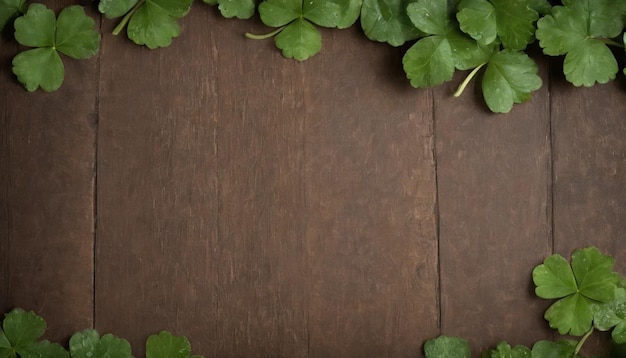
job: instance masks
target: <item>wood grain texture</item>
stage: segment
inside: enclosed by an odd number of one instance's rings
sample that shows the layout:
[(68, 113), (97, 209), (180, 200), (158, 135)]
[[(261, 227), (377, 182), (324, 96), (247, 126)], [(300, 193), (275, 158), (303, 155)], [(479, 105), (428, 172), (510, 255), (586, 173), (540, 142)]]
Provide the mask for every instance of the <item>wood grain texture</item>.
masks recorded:
[(597, 246), (605, 253), (615, 257), (617, 264), (616, 269), (626, 275), (626, 242), (623, 237), (626, 230), (626, 193), (623, 188), (626, 183), (626, 123), (623, 118), (626, 111), (626, 103), (623, 99), (623, 80), (588, 88), (576, 88), (562, 79), (558, 73), (554, 76), (555, 88), (553, 98), (552, 120), (554, 131), (554, 228), (555, 252), (568, 257), (574, 249), (591, 245)]
[(305, 150), (307, 237), (310, 260), (311, 299), (309, 317), (309, 356), (314, 357), (420, 357), (423, 341), (438, 334), (437, 251), (435, 212), (436, 189), (433, 152), (432, 99), (429, 91), (411, 89), (401, 70), (401, 51), (382, 44), (371, 43), (355, 30), (340, 32), (325, 32), (326, 40), (323, 52), (309, 61), (307, 80), (305, 84), (306, 143)]
[(217, 217), (218, 197), (216, 179), (217, 77), (215, 33), (209, 31), (212, 26), (205, 11), (194, 9), (183, 25), (186, 37), (175, 40), (170, 47), (153, 51), (134, 45), (124, 38), (110, 35), (114, 21), (105, 22), (101, 64), (98, 170), (98, 232), (96, 246), (96, 327), (102, 332), (114, 332), (132, 343), (135, 355), (142, 356), (146, 337), (163, 329), (179, 335), (186, 335), (194, 344), (194, 351), (209, 351), (209, 347), (216, 345), (217, 290)]
[[(243, 31), (265, 31), (258, 23), (243, 24), (219, 18), (213, 8), (197, 6), (184, 21), (185, 33), (169, 48), (155, 52), (143, 51), (106, 36), (102, 56), (101, 109), (98, 176), (99, 214), (96, 284), (96, 326), (103, 331), (115, 330), (140, 348), (149, 330), (166, 329), (188, 335), (199, 353), (220, 357), (305, 357), (382, 355), (419, 356), (422, 341), (437, 334), (437, 275), (434, 164), (430, 97), (427, 92), (413, 92), (405, 83), (400, 70), (389, 72), (390, 62), (399, 63), (401, 53), (366, 41), (356, 29), (333, 35), (321, 54), (304, 64), (282, 58), (270, 42), (244, 41)], [(331, 66), (337, 57), (347, 58), (342, 67)], [(391, 92), (395, 100), (387, 102), (383, 96)], [(370, 56), (362, 60), (362, 46)]]
[[(435, 91), (435, 127), (439, 208), (440, 242), (442, 333), (449, 335), (459, 335), (469, 339), (475, 354), (495, 346), (500, 340), (506, 340), (512, 344), (528, 344), (550, 336), (542, 317), (546, 304), (533, 295), (531, 271), (551, 251), (551, 165), (549, 100), (547, 84), (526, 103), (515, 107), (508, 115), (490, 114), (483, 104), (482, 94), (473, 91), (471, 86), (461, 98), (451, 96), (461, 79), (457, 77), (453, 83), (444, 85)], [(543, 79), (548, 78), (543, 66)]]
[[(46, 319), (49, 329), (46, 337), (55, 340), (64, 340), (75, 331), (92, 326), (93, 298), (94, 183), (96, 102), (97, 57), (82, 62), (64, 58), (65, 70), (65, 82), (59, 91), (53, 94), (41, 92), (27, 93), (12, 75), (10, 62), (19, 49), (15, 44), (4, 44), (10, 39), (4, 39), (1, 47), (0, 121), (3, 130), (1, 153), (3, 175), (0, 181), (2, 197), (0, 253), (3, 257), (0, 309), (5, 312), (15, 307), (33, 310)], [(56, 11), (74, 1), (44, 1), (45, 5)]]
[[(569, 259), (573, 250), (592, 245), (597, 247), (605, 254), (613, 256), (616, 260), (615, 271), (626, 275), (626, 241), (623, 236), (626, 231), (626, 193), (623, 188), (626, 183), (626, 123), (624, 119), (626, 107), (623, 78), (604, 85), (597, 85), (591, 88), (576, 88), (563, 79), (561, 66), (554, 64), (553, 71), (552, 119), (554, 156), (554, 252)], [(594, 334), (585, 346), (584, 354), (604, 354), (608, 335)]]
[(221, 22), (229, 32), (215, 32), (219, 54), (216, 65), (220, 69), (219, 82), (218, 132), (217, 138), (219, 194), (218, 233), (219, 258), (217, 288), (219, 305), (218, 312), (219, 346), (206, 351), (212, 357), (307, 357), (307, 321), (309, 296), (308, 263), (305, 238), (304, 163), (303, 147), (305, 142), (303, 96), (305, 81), (306, 65), (284, 59), (273, 47), (273, 41), (253, 41), (242, 38), (244, 31), (264, 32), (268, 30), (260, 26), (229, 26)]

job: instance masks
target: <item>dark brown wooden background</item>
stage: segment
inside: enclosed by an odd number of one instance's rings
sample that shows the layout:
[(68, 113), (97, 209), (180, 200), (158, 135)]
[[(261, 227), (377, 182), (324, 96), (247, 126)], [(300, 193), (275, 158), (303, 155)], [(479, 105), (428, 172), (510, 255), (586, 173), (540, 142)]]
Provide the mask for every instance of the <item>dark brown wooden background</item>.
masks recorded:
[[(505, 339), (514, 344), (527, 344), (552, 335), (541, 315), (548, 303), (534, 297), (530, 271), (552, 252), (568, 255), (575, 248), (594, 244), (617, 258), (619, 271), (626, 274), (626, 190), (626, 105), (623, 79), (589, 89), (573, 87), (563, 81), (558, 62), (540, 61), (543, 88), (507, 115), (490, 114), (472, 89), (457, 100), (450, 95), (462, 77), (432, 90), (411, 89), (401, 69), (402, 50), (368, 41), (357, 27), (342, 31), (325, 30), (322, 53), (303, 63), (283, 59), (271, 41), (245, 40), (244, 31), (266, 32), (260, 22), (222, 19), (214, 8), (198, 3), (183, 21), (183, 33), (169, 48), (151, 51), (109, 34), (115, 22), (102, 19), (103, 40), (100, 55), (88, 61), (66, 61), (66, 80), (60, 92), (27, 94), (11, 74), (11, 60), (19, 47), (4, 33), (0, 49), (0, 311), (20, 307), (40, 313), (49, 323), (48, 338), (65, 341), (73, 331), (91, 327), (129, 339), (139, 357), (146, 337), (162, 329), (190, 337), (195, 352), (210, 357), (419, 357), (424, 341), (440, 334), (459, 335), (469, 339), (476, 353)], [(74, 1), (45, 1), (55, 10)]]

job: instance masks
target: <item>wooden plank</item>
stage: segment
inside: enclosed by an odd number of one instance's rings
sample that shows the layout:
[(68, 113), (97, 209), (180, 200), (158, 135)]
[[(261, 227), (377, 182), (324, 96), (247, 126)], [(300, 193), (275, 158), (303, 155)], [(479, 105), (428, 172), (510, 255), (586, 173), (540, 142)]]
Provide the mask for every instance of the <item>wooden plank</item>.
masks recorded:
[[(307, 321), (309, 296), (308, 267), (305, 231), (304, 171), (304, 111), (303, 94), (307, 65), (282, 58), (272, 41), (251, 41), (240, 37), (246, 27), (233, 27), (221, 21), (220, 26), (231, 30), (220, 35), (218, 62), (216, 66), (220, 69), (217, 147), (218, 153), (219, 203), (218, 312), (219, 346), (211, 351), (210, 355), (220, 357), (307, 357)], [(263, 33), (268, 29), (257, 25), (251, 29)]]
[[(622, 84), (616, 81), (603, 85), (597, 85), (591, 88), (576, 88), (563, 79), (560, 66), (554, 66), (552, 102), (552, 124), (554, 135), (554, 251), (568, 258), (575, 249), (592, 245), (598, 247), (603, 253), (611, 255), (616, 259), (616, 272), (626, 275), (626, 242), (622, 234), (626, 231), (626, 193), (623, 188), (626, 181), (626, 124), (624, 120), (626, 105), (624, 101)], [(584, 345), (586, 355), (605, 353), (605, 344), (608, 336), (596, 334)]]
[[(550, 334), (542, 317), (547, 303), (534, 297), (531, 288), (531, 270), (551, 252), (551, 165), (549, 100), (547, 84), (529, 102), (515, 107), (509, 114), (499, 115), (491, 114), (483, 103), (482, 96), (469, 88), (461, 98), (455, 98), (451, 95), (462, 78), (458, 75), (454, 81), (435, 90), (435, 127), (439, 208), (440, 242), (442, 334), (457, 335), (469, 339), (475, 354), (494, 346), (501, 340), (506, 340), (512, 344), (530, 344), (539, 339), (549, 338)], [(547, 78), (545, 63), (542, 67), (542, 78)]]
[(98, 226), (96, 257), (96, 327), (102, 332), (112, 332), (131, 341), (135, 357), (143, 355), (147, 335), (163, 330), (189, 337), (194, 351), (208, 354), (219, 344), (217, 332), (218, 260), (220, 253), (217, 232), (218, 190), (216, 170), (218, 109), (220, 98), (218, 92), (217, 59), (224, 44), (222, 35), (232, 36), (233, 28), (215, 24), (216, 17), (210, 13), (208, 6), (199, 3), (183, 21), (184, 32), (167, 48), (152, 51), (135, 45), (123, 36), (115, 37), (110, 34), (115, 21), (105, 21), (100, 86), (100, 119), (98, 149)]
[[(93, 306), (94, 184), (95, 145), (97, 58), (85, 61), (77, 61), (65, 58), (65, 82), (59, 91), (52, 93), (37, 92), (28, 94), (12, 75), (10, 61), (19, 49), (16, 45), (3, 43), (1, 47), (0, 88), (1, 123), (4, 131), (1, 152), (4, 179), (0, 181), (4, 214), (0, 216), (2, 231), (1, 242), (3, 260), (2, 269), (3, 273), (1, 311), (6, 312), (15, 307), (33, 310), (46, 319), (48, 326), (47, 338), (54, 340), (66, 339), (72, 332), (93, 326)], [(71, 1), (44, 1), (46, 5), (56, 11), (75, 2)]]
[(623, 189), (626, 178), (626, 125), (624, 118), (626, 107), (620, 82), (615, 81), (605, 85), (597, 85), (591, 88), (576, 88), (562, 80), (560, 76), (556, 76), (553, 94), (554, 162), (555, 179), (554, 186), (554, 199), (555, 251), (568, 257), (574, 249), (591, 245), (597, 246), (605, 253), (614, 256), (617, 262), (617, 270), (626, 275), (626, 242), (623, 238), (623, 232), (626, 232), (626, 205), (626, 193)]
[(411, 89), (402, 71), (400, 50), (367, 40), (357, 28), (343, 31), (325, 31), (324, 49), (319, 56), (309, 60), (303, 82), (305, 90), (305, 129), (307, 242), (310, 258), (309, 357), (420, 357), (423, 341), (438, 335), (437, 250), (435, 210), (436, 189), (433, 151), (432, 98), (429, 91)]

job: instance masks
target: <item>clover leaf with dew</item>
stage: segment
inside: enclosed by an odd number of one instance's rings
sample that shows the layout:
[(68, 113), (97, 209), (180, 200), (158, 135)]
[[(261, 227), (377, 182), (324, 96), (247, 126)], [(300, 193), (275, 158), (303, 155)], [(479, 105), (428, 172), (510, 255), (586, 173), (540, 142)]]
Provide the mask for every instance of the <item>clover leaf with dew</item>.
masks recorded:
[(439, 358), (443, 357), (466, 358), (471, 358), (471, 350), (468, 343), (465, 339), (458, 337), (440, 336), (438, 337), (427, 341), (424, 345), (424, 351), (426, 358)]
[(72, 358), (90, 358), (94, 357), (105, 358), (132, 358), (131, 347), (128, 341), (114, 336), (110, 334), (106, 334), (101, 337), (97, 331), (92, 329), (86, 329), (72, 335), (69, 342), (70, 353)]
[(613, 272), (614, 260), (611, 256), (603, 255), (595, 246), (575, 250), (571, 257), (571, 266), (563, 256), (556, 254), (545, 259), (543, 264), (537, 266), (533, 271), (533, 280), (536, 286), (535, 293), (540, 297), (546, 299), (558, 299), (548, 308), (544, 316), (549, 323), (550, 327), (557, 329), (560, 334), (569, 334), (575, 336), (581, 336), (592, 329), (593, 313), (599, 303), (608, 302), (614, 299), (619, 276)]

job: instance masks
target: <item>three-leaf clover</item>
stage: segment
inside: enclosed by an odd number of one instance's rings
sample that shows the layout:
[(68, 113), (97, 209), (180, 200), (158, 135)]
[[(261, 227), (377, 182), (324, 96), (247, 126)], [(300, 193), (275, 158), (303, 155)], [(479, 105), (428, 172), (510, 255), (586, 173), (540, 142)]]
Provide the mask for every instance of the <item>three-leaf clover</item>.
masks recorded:
[(173, 38), (178, 36), (181, 31), (180, 26), (176, 20), (184, 16), (190, 11), (192, 0), (103, 0), (99, 5), (99, 11), (109, 18), (113, 18), (125, 15), (118, 25), (113, 31), (114, 36), (119, 34), (126, 25), (128, 38), (139, 45), (144, 45), (151, 49), (170, 46)]
[(619, 276), (613, 272), (614, 258), (604, 255), (595, 247), (589, 247), (574, 251), (571, 258), (571, 267), (566, 259), (557, 254), (550, 256), (544, 260), (543, 264), (537, 266), (533, 271), (533, 280), (536, 286), (535, 293), (541, 298), (558, 300), (549, 307), (544, 316), (549, 321), (550, 327), (557, 329), (560, 334), (568, 334), (576, 336), (581, 336), (591, 329), (595, 307), (598, 303), (609, 302), (614, 299), (615, 293)]
[[(538, 18), (538, 12), (530, 6), (528, 0), (464, 0), (459, 3), (457, 17), (462, 30), (483, 45), (491, 44), (499, 40), (505, 48), (516, 50), (523, 50), (534, 38), (535, 28), (534, 23)], [(536, 5), (541, 9), (545, 6), (540, 3)]]
[(436, 338), (428, 340), (424, 345), (424, 350), (426, 358), (439, 358), (443, 357), (466, 358), (471, 358), (471, 350), (467, 341), (459, 337), (440, 336)]
[(64, 78), (64, 67), (59, 52), (75, 59), (86, 59), (95, 55), (99, 51), (100, 35), (95, 28), (95, 21), (87, 16), (81, 6), (70, 6), (63, 9), (56, 19), (54, 12), (43, 5), (35, 3), (30, 5), (25, 15), (15, 19), (15, 38), (20, 44), (36, 48), (19, 53), (13, 60), (13, 72), (28, 91), (35, 91), (39, 86), (45, 91), (54, 91), (60, 87)]
[(614, 43), (611, 39), (620, 35), (623, 29), (623, 15), (626, 10), (626, 2), (610, 0), (563, 0), (564, 6), (554, 6), (551, 13), (538, 21), (536, 35), (545, 54), (553, 56), (565, 55), (563, 70), (567, 80), (576, 86), (591, 86), (596, 83), (605, 83), (615, 78), (618, 68), (617, 62), (611, 51), (606, 44)]
[(38, 341), (46, 329), (46, 324), (43, 319), (32, 312), (27, 312), (21, 309), (15, 309), (5, 315), (0, 335), (0, 358), (31, 357), (62, 358), (68, 358), (69, 354), (63, 347), (58, 344), (50, 342), (46, 340)]
[(97, 331), (92, 329), (87, 329), (76, 333), (70, 338), (69, 345), (71, 356), (73, 358), (90, 358), (94, 357), (103, 358), (132, 358), (131, 347), (128, 341), (114, 336), (110, 334), (106, 334), (101, 337)]
[(421, 34), (411, 22), (407, 14), (407, 7), (416, 0), (364, 0), (361, 10), (360, 18), (361, 26), (366, 36), (371, 40), (381, 42), (386, 42), (393, 46), (400, 46), (407, 41), (418, 38)]
[(191, 355), (191, 345), (188, 339), (183, 336), (175, 336), (166, 331), (161, 331), (159, 334), (151, 335), (146, 342), (146, 358), (203, 358), (203, 356), (197, 355)]
[(403, 58), (403, 66), (412, 86), (419, 88), (435, 86), (452, 79), (455, 69), (464, 70), (476, 67), (485, 62), (489, 59), (493, 46), (482, 46), (461, 32), (456, 24), (452, 21), (446, 1), (432, 0), (419, 0), (408, 6), (407, 11), (409, 18), (418, 29), (428, 35), (418, 41), (408, 49)]
[(345, 27), (350, 25), (346, 19), (356, 20), (354, 13), (358, 13), (358, 8), (352, 5), (355, 0), (267, 0), (259, 5), (259, 13), (262, 21), (265, 25), (279, 29), (266, 36), (247, 35), (252, 38), (263, 38), (275, 35), (275, 44), (281, 50), (284, 57), (291, 58), (302, 61), (318, 53), (321, 49), (322, 41), (321, 34), (313, 24), (324, 27)]

